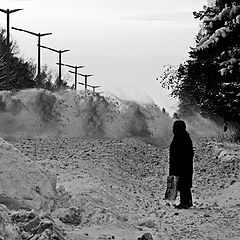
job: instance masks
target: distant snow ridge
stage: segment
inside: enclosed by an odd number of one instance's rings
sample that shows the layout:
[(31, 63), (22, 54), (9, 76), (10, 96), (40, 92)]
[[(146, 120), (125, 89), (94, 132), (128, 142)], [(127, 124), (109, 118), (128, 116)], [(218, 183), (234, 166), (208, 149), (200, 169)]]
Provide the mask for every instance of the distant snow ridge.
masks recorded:
[(162, 113), (158, 106), (154, 104), (142, 104), (132, 101), (122, 100), (114, 96), (101, 96), (98, 94), (94, 95), (90, 92), (79, 91), (77, 92), (70, 90), (54, 93), (40, 89), (27, 89), (15, 93), (4, 91), (0, 92), (0, 131), (2, 136), (21, 135), (19, 136), (40, 137), (49, 136), (54, 137), (58, 136), (73, 137), (104, 137), (115, 138), (131, 136), (144, 137), (163, 137), (168, 134), (172, 124), (171, 120), (167, 115)]

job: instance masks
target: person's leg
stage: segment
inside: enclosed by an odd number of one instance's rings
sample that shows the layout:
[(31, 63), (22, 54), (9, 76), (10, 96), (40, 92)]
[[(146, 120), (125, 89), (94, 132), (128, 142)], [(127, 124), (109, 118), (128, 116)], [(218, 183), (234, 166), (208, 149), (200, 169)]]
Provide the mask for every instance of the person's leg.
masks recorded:
[(180, 188), (180, 205), (184, 205), (188, 204), (188, 192), (186, 188), (182, 188), (181, 190)]
[(181, 188), (180, 191), (180, 205), (179, 203), (178, 208), (188, 208), (192, 206), (193, 206), (192, 203), (192, 198), (191, 189), (189, 188)]

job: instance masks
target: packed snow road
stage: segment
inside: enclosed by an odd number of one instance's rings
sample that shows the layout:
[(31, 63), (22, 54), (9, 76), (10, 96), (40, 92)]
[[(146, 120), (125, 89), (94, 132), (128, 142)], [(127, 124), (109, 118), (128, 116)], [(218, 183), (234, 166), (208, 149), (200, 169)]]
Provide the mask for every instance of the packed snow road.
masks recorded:
[[(59, 209), (52, 213), (57, 224), (65, 230), (68, 235), (68, 239), (108, 239), (112, 238), (119, 239), (135, 240), (146, 232), (152, 233), (155, 239), (240, 239), (240, 199), (239, 164), (240, 154), (238, 145), (230, 144), (218, 144), (206, 139), (195, 141), (195, 167), (193, 194), (194, 202), (194, 208), (187, 210), (177, 210), (173, 208), (172, 204), (163, 200), (168, 170), (168, 150), (155, 147), (145, 143), (139, 139), (133, 138), (117, 139), (113, 140), (101, 139), (62, 138), (54, 139), (47, 138), (41, 139), (12, 139), (8, 140), (27, 156), (57, 175), (57, 184), (62, 193), (62, 197), (58, 201)], [(81, 212), (81, 217), (72, 222), (60, 221), (63, 211), (73, 206)]]

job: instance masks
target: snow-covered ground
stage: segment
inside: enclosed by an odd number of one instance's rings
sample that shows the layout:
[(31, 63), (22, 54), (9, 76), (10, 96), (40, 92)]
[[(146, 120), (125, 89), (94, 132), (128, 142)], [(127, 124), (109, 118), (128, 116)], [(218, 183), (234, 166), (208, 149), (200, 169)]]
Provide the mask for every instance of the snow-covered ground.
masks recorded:
[[(10, 141), (27, 156), (39, 165), (51, 171), (57, 175), (57, 184), (62, 192), (62, 199), (58, 202), (59, 206), (52, 214), (57, 224), (66, 231), (68, 235), (67, 239), (108, 239), (113, 236), (117, 239), (136, 239), (149, 231), (155, 239), (239, 239), (240, 233), (240, 200), (239, 163), (240, 155), (239, 146), (235, 144), (224, 144), (216, 143), (207, 139), (201, 139), (194, 143), (195, 147), (195, 168), (193, 194), (194, 200), (194, 207), (189, 210), (177, 210), (173, 208), (172, 203), (163, 200), (166, 183), (166, 179), (168, 168), (168, 149), (151, 146), (136, 138), (128, 138), (111, 140), (95, 139), (89, 140), (78, 138), (60, 138), (56, 139), (11, 139)], [(60, 220), (72, 206), (79, 211), (79, 215), (75, 214), (75, 220), (78, 219), (77, 224), (65, 224)]]
[(195, 150), (194, 165), (194, 183), (193, 190), (194, 207), (187, 210), (177, 210), (172, 206), (174, 202), (167, 202), (163, 200), (168, 170), (168, 145), (172, 137), (171, 132), (172, 119), (161, 113), (155, 105), (140, 106), (136, 103), (128, 102), (112, 98), (90, 98), (88, 102), (81, 97), (68, 93), (53, 96), (49, 93), (36, 90), (15, 94), (1, 93), (0, 106), (0, 135), (9, 142), (0, 139), (0, 161), (1, 165), (0, 182), (0, 238), (7, 240), (19, 239), (46, 239), (89, 240), (102, 239), (136, 240), (145, 233), (151, 233), (154, 240), (167, 239), (240, 239), (240, 145), (213, 140), (214, 126), (208, 121), (204, 122), (194, 121), (194, 125), (188, 126), (193, 138)]

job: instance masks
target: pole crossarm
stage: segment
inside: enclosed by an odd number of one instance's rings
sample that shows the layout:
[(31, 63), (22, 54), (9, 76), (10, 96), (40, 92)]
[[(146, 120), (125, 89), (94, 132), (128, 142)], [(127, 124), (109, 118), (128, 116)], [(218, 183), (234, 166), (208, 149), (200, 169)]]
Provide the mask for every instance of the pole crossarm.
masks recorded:
[[(79, 75), (85, 77), (90, 77), (94, 75), (85, 75), (80, 73), (76, 73)], [(71, 71), (70, 71), (68, 72), (75, 73)]]
[[(79, 69), (77, 68), (82, 68), (85, 66), (75, 66), (67, 64), (65, 64), (61, 63), (62, 66), (65, 66), (76, 69), (76, 68)], [(55, 63), (58, 65), (59, 65), (59, 63)]]
[(78, 82), (78, 84), (85, 85), (84, 83), (80, 82)]
[(14, 27), (12, 27), (12, 29), (24, 32), (31, 34), (38, 37), (41, 36), (39, 37), (50, 35), (53, 33), (46, 33), (40, 34), (42, 33), (37, 33), (22, 29)]
[(95, 93), (95, 89), (100, 87), (102, 86), (94, 86), (87, 84), (81, 83), (83, 82), (77, 82), (80, 84), (86, 86), (84, 87), (88, 86), (86, 87), (91, 87), (93, 89), (93, 93)]
[(58, 50), (48, 47), (41, 45), (39, 46), (42, 48), (43, 48), (59, 53), (64, 53), (71, 50), (68, 49), (66, 50)]
[[(85, 83), (79, 82), (78, 81), (79, 84), (84, 85), (85, 85)], [(88, 84), (86, 85), (89, 87), (95, 87)], [(98, 87), (100, 87), (99, 85)]]
[(8, 12), (8, 11), (0, 8), (0, 11), (7, 14)]
[(54, 49), (52, 48), (40, 45), (40, 47), (46, 49), (59, 53), (59, 50)]
[(14, 10), (9, 10), (9, 12), (10, 14), (18, 11), (22, 10), (24, 9), (12, 9)]
[(102, 86), (97, 86), (87, 85), (92, 88), (98, 88)]
[[(88, 87), (97, 88), (101, 87), (99, 86), (92, 86), (88, 84), (87, 85)], [(84, 83), (80, 82), (78, 82), (78, 84), (85, 85)]]
[(11, 10), (7, 9), (8, 10), (2, 9), (0, 7), (0, 11), (4, 13), (9, 14), (22, 10), (24, 9), (15, 9)]
[(70, 51), (70, 49), (66, 49), (68, 50), (59, 50), (59, 52), (64, 53)]

